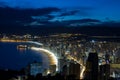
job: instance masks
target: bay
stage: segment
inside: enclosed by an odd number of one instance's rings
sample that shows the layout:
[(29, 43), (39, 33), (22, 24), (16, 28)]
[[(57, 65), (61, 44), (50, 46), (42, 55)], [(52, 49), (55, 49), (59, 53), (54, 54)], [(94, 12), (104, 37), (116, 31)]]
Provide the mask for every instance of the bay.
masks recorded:
[[(17, 45), (23, 44), (21, 45), (28, 44), (30, 43), (20, 42), (0, 42), (0, 69), (8, 69), (15, 70), (19, 70), (28, 66), (29, 64), (35, 62), (33, 61), (39, 62), (43, 62), (44, 57), (45, 59), (45, 55), (41, 54), (40, 52), (34, 51), (30, 49), (17, 49)], [(47, 64), (46, 65), (47, 61), (44, 61), (45, 62), (43, 66), (42, 64), (43, 68), (46, 67), (46, 69), (48, 65)]]

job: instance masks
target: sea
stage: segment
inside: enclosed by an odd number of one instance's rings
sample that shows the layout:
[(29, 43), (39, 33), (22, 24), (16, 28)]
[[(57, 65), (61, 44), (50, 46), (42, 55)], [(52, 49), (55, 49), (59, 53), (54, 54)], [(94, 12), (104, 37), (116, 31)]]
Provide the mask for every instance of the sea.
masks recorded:
[[(5, 69), (16, 70), (20, 70), (27, 67), (28, 65), (34, 62), (38, 62), (43, 63), (42, 66), (43, 68), (47, 67), (46, 68), (48, 67), (47, 61), (44, 60), (45, 59), (45, 55), (42, 55), (44, 54), (38, 51), (35, 51), (29, 48), (30, 49), (26, 48), (28, 49), (24, 48), (17, 48), (18, 45), (29, 45), (29, 43), (23, 42), (0, 42), (0, 69)], [(44, 61), (44, 63), (42, 62)]]

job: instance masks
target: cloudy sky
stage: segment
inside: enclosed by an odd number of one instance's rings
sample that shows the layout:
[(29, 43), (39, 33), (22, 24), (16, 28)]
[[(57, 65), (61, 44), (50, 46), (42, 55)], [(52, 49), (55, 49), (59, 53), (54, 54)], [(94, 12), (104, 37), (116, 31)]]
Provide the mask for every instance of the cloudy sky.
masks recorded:
[[(66, 14), (63, 18), (63, 16), (61, 17), (59, 16), (59, 18), (57, 15), (61, 15), (58, 13), (60, 12), (52, 13), (51, 14), (51, 15), (55, 15), (57, 16), (54, 20), (58, 19), (62, 20), (60, 19), (76, 19), (89, 18), (103, 20), (113, 20), (117, 21), (120, 20), (120, 15), (119, 17), (120, 12), (119, 7), (120, 9), (120, 0), (0, 0), (0, 5), (3, 6), (7, 6), (15, 8), (17, 7), (18, 8), (37, 8), (54, 7), (59, 8), (63, 10), (63, 12), (68, 12), (68, 13), (63, 13)], [(72, 11), (74, 12), (70, 13), (69, 13), (70, 12)]]

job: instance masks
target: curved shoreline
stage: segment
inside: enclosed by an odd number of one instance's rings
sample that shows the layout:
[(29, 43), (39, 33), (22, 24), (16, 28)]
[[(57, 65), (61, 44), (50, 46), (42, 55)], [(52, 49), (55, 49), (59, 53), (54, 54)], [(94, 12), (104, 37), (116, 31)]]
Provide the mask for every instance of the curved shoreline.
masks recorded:
[[(31, 49), (38, 51), (42, 54), (42, 56), (44, 58), (43, 61), (44, 59), (47, 58), (47, 61), (48, 61), (48, 65), (50, 67), (50, 65), (56, 65), (56, 71), (58, 66), (58, 61), (55, 55), (51, 52), (45, 49), (42, 48), (37, 48), (37, 47), (31, 47)], [(43, 62), (45, 64), (44, 61)], [(44, 57), (45, 57), (45, 58)]]
[[(56, 72), (58, 69), (58, 60), (56, 56), (54, 55), (55, 54), (46, 49), (42, 48), (34, 47), (32, 47), (30, 48), (36, 51), (40, 51), (38, 52), (41, 53), (43, 65), (45, 69), (47, 68), (48, 69), (51, 65), (55, 65), (56, 67)], [(9, 41), (0, 41), (1, 42), (18, 42), (16, 41), (11, 41), (7, 40)], [(25, 41), (25, 43), (32, 43), (32, 41)], [(38, 44), (38, 43), (36, 44), (37, 46)], [(17, 41), (20, 42), (21, 42), (21, 41)], [(24, 41), (22, 41), (22, 42), (23, 42)], [(34, 41), (33, 40), (33, 42), (34, 42)], [(40, 44), (41, 43), (39, 43), (39, 44)]]

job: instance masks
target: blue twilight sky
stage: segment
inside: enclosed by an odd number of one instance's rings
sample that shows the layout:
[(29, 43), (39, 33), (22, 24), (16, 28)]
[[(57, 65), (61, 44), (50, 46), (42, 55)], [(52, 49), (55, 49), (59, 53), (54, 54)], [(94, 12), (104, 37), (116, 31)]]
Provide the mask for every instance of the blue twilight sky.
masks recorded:
[[(15, 8), (17, 7), (22, 8), (38, 8), (53, 7), (59, 8), (63, 10), (63, 12), (66, 11), (79, 10), (79, 13), (73, 15), (65, 16), (63, 17), (65, 18), (58, 16), (60, 17), (56, 17), (52, 20), (55, 21), (53, 20), (58, 20), (65, 19), (63, 20), (76, 19), (89, 18), (96, 19), (104, 21), (106, 20), (110, 20), (119, 21), (120, 19), (120, 0), (0, 0), (0, 5), (3, 6), (7, 6)], [(51, 15), (59, 15), (59, 13), (58, 12), (55, 12), (51, 13)]]

